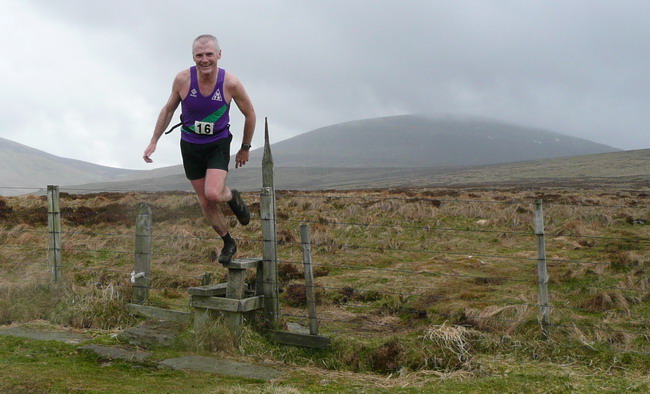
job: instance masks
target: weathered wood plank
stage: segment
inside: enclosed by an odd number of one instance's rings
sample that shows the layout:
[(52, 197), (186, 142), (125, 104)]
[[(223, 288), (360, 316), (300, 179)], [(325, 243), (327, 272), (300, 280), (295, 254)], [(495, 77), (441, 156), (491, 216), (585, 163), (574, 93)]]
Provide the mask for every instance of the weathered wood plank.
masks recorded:
[(48, 211), (48, 226), (49, 240), (48, 255), (51, 272), (51, 277), (54, 282), (58, 282), (61, 278), (62, 273), (61, 244), (61, 220), (60, 209), (59, 190), (58, 186), (52, 185), (47, 185)]
[(228, 312), (248, 312), (259, 309), (263, 307), (263, 297), (259, 296), (240, 299), (235, 299), (212, 297), (192, 296), (190, 300), (190, 305), (193, 307), (198, 308), (218, 310)]
[(192, 296), (190, 300), (190, 305), (196, 308), (213, 309), (222, 311), (237, 312), (239, 307), (239, 300), (230, 299), (226, 298), (208, 297), (196, 296)]
[(547, 269), (545, 246), (544, 213), (542, 200), (535, 200), (535, 215), (534, 220), (535, 228), (535, 232), (537, 240), (537, 261), (538, 275), (539, 297), (541, 312), (542, 332), (545, 338), (549, 337), (550, 318), (549, 297), (548, 289), (549, 275)]
[(277, 238), (275, 218), (275, 198), (274, 191), (269, 187), (264, 187), (261, 192), (260, 213), (262, 223), (263, 247), (263, 293), (265, 297), (265, 301), (264, 320), (269, 327), (273, 327), (277, 325), (279, 321), (279, 295), (277, 269)]
[(300, 231), (303, 254), (304, 273), (305, 281), (306, 298), (308, 310), (310, 333), (312, 335), (318, 335), (318, 321), (316, 309), (316, 300), (312, 267), (311, 246), (309, 232), (309, 225), (304, 223), (300, 225)]
[(249, 312), (255, 310), (262, 309), (264, 306), (264, 296), (254, 296), (256, 297), (251, 297), (239, 300), (240, 302), (240, 312)]
[(246, 271), (241, 269), (236, 269), (228, 268), (228, 276), (226, 292), (226, 298), (235, 299), (242, 299), (244, 296), (245, 286)]
[(231, 269), (242, 269), (257, 268), (259, 262), (263, 260), (260, 256), (260, 258), (251, 258), (239, 259), (235, 259), (229, 264), (225, 266), (226, 268)]
[(186, 323), (190, 321), (191, 316), (190, 312), (177, 311), (154, 307), (141, 305), (137, 304), (127, 304), (126, 307), (130, 313), (161, 320), (178, 322), (181, 323)]
[(310, 335), (294, 333), (283, 331), (267, 331), (266, 334), (268, 339), (273, 342), (290, 345), (297, 346), (315, 348), (324, 349), (328, 347), (330, 343), (330, 338), (318, 335)]
[(152, 225), (151, 210), (148, 205), (144, 203), (139, 203), (136, 219), (135, 250), (134, 251), (134, 270), (132, 276), (132, 302), (142, 304), (147, 300), (149, 292), (149, 286), (151, 281), (150, 268), (151, 263)]
[(215, 284), (204, 286), (192, 287), (188, 288), (188, 295), (205, 296), (225, 296), (226, 294), (227, 283), (218, 283), (220, 284)]

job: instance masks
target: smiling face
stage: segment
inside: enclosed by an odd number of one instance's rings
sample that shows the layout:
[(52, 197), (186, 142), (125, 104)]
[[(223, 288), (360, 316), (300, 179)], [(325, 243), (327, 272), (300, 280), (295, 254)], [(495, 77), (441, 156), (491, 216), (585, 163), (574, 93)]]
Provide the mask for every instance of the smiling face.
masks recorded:
[(193, 58), (196, 64), (197, 69), (200, 74), (209, 75), (207, 74), (215, 73), (217, 69), (217, 63), (221, 56), (221, 51), (218, 45), (214, 40), (208, 39), (194, 41), (192, 52), (193, 52)]

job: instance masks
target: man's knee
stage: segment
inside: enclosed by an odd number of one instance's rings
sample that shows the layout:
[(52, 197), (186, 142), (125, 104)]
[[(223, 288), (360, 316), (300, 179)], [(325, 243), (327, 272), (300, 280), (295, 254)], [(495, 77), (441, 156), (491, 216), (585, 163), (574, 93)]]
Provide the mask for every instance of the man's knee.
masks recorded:
[(206, 190), (205, 195), (207, 202), (212, 203), (223, 203), (228, 201), (229, 197), (226, 191), (226, 190), (219, 191), (213, 190), (209, 190), (211, 191)]

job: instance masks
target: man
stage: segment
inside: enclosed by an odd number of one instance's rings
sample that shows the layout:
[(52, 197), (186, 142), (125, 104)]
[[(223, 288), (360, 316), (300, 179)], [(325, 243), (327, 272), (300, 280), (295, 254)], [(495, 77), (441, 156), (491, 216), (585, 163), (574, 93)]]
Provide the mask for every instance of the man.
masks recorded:
[(192, 48), (193, 59), (196, 65), (178, 73), (173, 82), (171, 95), (159, 114), (151, 141), (144, 152), (144, 160), (148, 163), (152, 162), (151, 156), (155, 150), (159, 139), (169, 124), (175, 111), (180, 103), (182, 108), (181, 149), (185, 174), (190, 181), (198, 197), (201, 208), (206, 219), (223, 240), (224, 244), (218, 259), (221, 264), (228, 265), (237, 250), (236, 244), (229, 232), (224, 215), (218, 204), (226, 201), (241, 224), (246, 225), (250, 220), (250, 212), (239, 192), (226, 186), (232, 136), (229, 130), (229, 110), (232, 99), (245, 117), (242, 145), (235, 158), (235, 168), (245, 165), (249, 159), (249, 151), (255, 127), (256, 117), (252, 103), (241, 82), (232, 74), (218, 67), (221, 51), (216, 37), (209, 35), (201, 35), (194, 40)]

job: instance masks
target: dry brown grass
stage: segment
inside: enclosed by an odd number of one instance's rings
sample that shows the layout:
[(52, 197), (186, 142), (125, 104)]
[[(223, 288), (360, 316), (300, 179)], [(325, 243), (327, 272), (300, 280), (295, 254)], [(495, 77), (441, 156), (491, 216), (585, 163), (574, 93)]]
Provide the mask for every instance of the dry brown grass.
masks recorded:
[[(316, 279), (321, 288), (322, 331), (353, 336), (361, 340), (399, 335), (406, 337), (422, 336), (422, 327), (437, 327), (441, 333), (463, 328), (488, 335), (532, 335), (539, 332), (537, 300), (536, 245), (532, 229), (534, 199), (545, 200), (547, 257), (578, 262), (550, 264), (552, 302), (563, 305), (562, 311), (552, 309), (551, 320), (580, 322), (572, 335), (580, 342), (638, 343), (639, 336), (606, 339), (590, 328), (606, 316), (613, 331), (625, 329), (628, 321), (647, 322), (650, 279), (649, 226), (637, 224), (634, 219), (649, 219), (650, 198), (630, 193), (625, 194), (594, 190), (551, 190), (544, 193), (513, 188), (505, 190), (425, 188), (421, 189), (383, 189), (359, 191), (283, 192), (277, 193), (279, 256), (292, 269), (283, 271), (283, 283), (300, 283), (302, 254), (298, 232), (300, 222), (310, 223), (314, 268), (328, 274)], [(194, 195), (186, 193), (112, 193), (82, 196), (62, 195), (62, 207), (66, 208), (63, 239), (64, 273), (79, 294), (90, 294), (96, 301), (119, 306), (101, 292), (109, 286), (120, 288), (132, 270), (133, 220), (138, 202), (145, 201), (152, 206), (154, 226), (153, 282), (155, 303), (187, 306), (186, 287), (197, 285), (203, 272), (211, 272), (214, 278), (224, 278), (225, 270), (210, 257), (222, 243), (200, 215)], [(40, 213), (46, 206), (41, 197), (15, 197), (3, 199), (8, 210), (0, 227), (0, 271), (6, 285), (17, 285), (24, 277), (47, 277), (47, 232)], [(260, 257), (262, 248), (258, 194), (246, 193), (255, 214), (250, 226), (233, 226), (232, 233), (239, 241), (239, 257)], [(79, 315), (70, 315), (65, 321), (79, 326), (101, 324), (86, 316), (102, 315), (91, 304), (78, 306)], [(385, 354), (403, 354), (405, 344), (397, 343), (384, 347)], [(304, 315), (304, 311), (283, 303), (282, 310), (292, 315)], [(633, 243), (618, 238), (641, 240)], [(610, 287), (630, 289), (618, 292)]]

